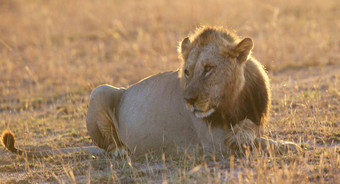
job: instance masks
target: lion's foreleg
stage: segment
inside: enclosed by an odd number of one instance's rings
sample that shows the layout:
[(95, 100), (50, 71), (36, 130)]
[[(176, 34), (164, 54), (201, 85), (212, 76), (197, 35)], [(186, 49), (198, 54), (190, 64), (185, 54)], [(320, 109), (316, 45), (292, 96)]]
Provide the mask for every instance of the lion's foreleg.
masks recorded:
[(280, 154), (286, 153), (289, 151), (298, 152), (302, 151), (301, 147), (295, 143), (287, 141), (275, 141), (271, 139), (260, 137), (259, 132), (260, 132), (259, 128), (261, 128), (250, 120), (246, 119), (233, 126), (227, 130), (227, 137), (224, 143), (232, 152), (244, 155), (246, 149), (256, 151), (254, 150), (262, 151), (266, 153), (273, 152), (271, 153)]
[(233, 126), (232, 126), (228, 129), (226, 133), (227, 137), (225, 141), (224, 142), (226, 146), (230, 149), (230, 151), (239, 153), (244, 154), (244, 151), (249, 148), (251, 149), (255, 146), (254, 142), (255, 140), (259, 135), (259, 126), (255, 124), (250, 120), (248, 119), (244, 119), (237, 124)]
[(275, 141), (274, 140), (262, 137), (257, 137), (255, 140), (256, 147), (261, 151), (264, 151), (265, 153), (269, 153), (269, 152), (277, 154), (283, 154), (289, 152), (289, 151), (298, 152), (302, 151), (302, 148), (294, 142), (284, 141), (283, 140)]

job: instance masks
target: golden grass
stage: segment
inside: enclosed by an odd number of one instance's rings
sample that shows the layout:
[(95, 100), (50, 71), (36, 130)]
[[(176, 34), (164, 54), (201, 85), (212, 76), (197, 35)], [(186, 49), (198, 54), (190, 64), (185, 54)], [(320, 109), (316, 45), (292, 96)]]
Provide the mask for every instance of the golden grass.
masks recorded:
[(87, 135), (84, 121), (91, 90), (96, 86), (103, 83), (126, 87), (151, 74), (176, 69), (179, 65), (176, 51), (177, 43), (197, 27), (204, 24), (225, 26), (233, 30), (243, 37), (252, 37), (255, 44), (253, 55), (264, 64), (269, 71), (273, 93), (273, 102), (270, 121), (266, 127), (265, 134), (274, 139), (284, 139), (303, 143), (308, 147), (304, 153), (279, 156), (250, 155), (251, 159), (227, 158), (223, 160), (216, 160), (199, 156), (186, 155), (179, 157), (149, 155), (139, 158), (132, 158), (131, 162), (102, 158), (92, 158), (87, 155), (67, 155), (41, 159), (29, 160), (14, 156), (2, 149), (0, 161), (0, 183), (10, 182), (49, 183), (76, 182), (85, 183), (90, 179), (93, 183), (158, 182), (165, 181), (179, 183), (223, 183), (228, 181), (238, 183), (339, 183), (340, 163), (339, 151), (340, 137), (340, 86), (339, 82), (340, 64), (340, 21), (339, 1), (329, 0), (296, 0), (278, 1), (272, 0), (206, 1), (202, 0), (174, 1), (157, 0), (133, 1), (103, 0), (99, 1), (85, 0), (32, 1), (14, 0), (1, 0), (0, 5), (0, 131), (8, 128), (16, 132), (19, 146), (49, 146), (58, 148), (72, 146), (91, 145), (91, 141)]

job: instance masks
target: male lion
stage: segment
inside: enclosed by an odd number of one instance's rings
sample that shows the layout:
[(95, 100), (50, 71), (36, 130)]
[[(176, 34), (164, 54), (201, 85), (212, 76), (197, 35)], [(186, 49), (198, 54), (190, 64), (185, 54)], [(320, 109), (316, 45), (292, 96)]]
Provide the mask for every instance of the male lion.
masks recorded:
[[(167, 72), (148, 77), (126, 89), (105, 85), (100, 86), (93, 90), (89, 104), (86, 122), (89, 135), (97, 146), (110, 153), (117, 153), (117, 151), (127, 149), (130, 153), (139, 154), (150, 152), (156, 152), (175, 153), (179, 151), (195, 151), (198, 145), (206, 153), (228, 153), (232, 151), (242, 150), (244, 145), (252, 147), (259, 142), (262, 146), (266, 146), (267, 140), (259, 137), (261, 128), (267, 118), (270, 105), (270, 91), (268, 77), (261, 64), (250, 55), (253, 45), (252, 39), (246, 38), (241, 40), (236, 36), (225, 29), (216, 27), (202, 27), (193, 34), (186, 38), (179, 44), (178, 51), (182, 64), (178, 71)], [(10, 151), (18, 153), (14, 145), (14, 138), (9, 132), (3, 135), (3, 143)], [(269, 139), (268, 143), (272, 145), (288, 146), (287, 148), (299, 150), (297, 144), (285, 142), (276, 142)]]

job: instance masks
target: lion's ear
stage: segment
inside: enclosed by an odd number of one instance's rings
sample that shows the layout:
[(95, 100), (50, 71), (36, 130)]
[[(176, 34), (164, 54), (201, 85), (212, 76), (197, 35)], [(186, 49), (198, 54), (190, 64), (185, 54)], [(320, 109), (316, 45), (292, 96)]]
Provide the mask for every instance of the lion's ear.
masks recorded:
[(246, 38), (237, 44), (234, 50), (236, 54), (237, 58), (237, 60), (241, 63), (245, 62), (247, 60), (250, 53), (253, 47), (253, 42), (251, 38)]
[(180, 54), (184, 57), (182, 58), (186, 58), (188, 54), (191, 42), (190, 41), (189, 37), (187, 37), (183, 39), (180, 43), (178, 49), (179, 54)]
[(181, 43), (181, 52), (185, 51), (189, 48), (190, 42), (189, 37), (187, 37), (183, 39)]

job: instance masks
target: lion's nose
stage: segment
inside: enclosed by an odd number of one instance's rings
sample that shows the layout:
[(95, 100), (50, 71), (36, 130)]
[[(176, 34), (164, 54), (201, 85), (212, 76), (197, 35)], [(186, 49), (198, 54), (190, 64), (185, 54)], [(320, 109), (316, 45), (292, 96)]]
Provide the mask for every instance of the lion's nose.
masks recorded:
[(196, 96), (197, 97), (193, 97), (185, 98), (186, 102), (192, 105), (195, 105), (193, 104), (197, 101), (198, 97)]

